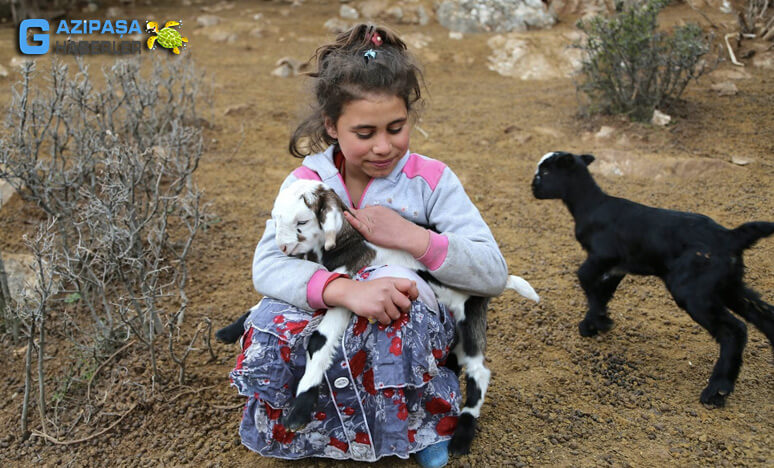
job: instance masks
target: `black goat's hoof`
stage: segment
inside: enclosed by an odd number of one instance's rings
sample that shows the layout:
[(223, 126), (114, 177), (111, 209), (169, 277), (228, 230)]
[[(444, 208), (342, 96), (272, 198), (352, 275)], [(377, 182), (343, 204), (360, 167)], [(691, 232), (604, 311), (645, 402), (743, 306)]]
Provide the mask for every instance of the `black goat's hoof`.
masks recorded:
[(614, 324), (613, 320), (606, 316), (598, 318), (590, 319), (585, 319), (579, 323), (579, 332), (582, 337), (591, 337), (596, 335), (601, 332), (606, 332), (610, 330)]
[(475, 434), (476, 424), (476, 420), (470, 413), (462, 413), (459, 417), (457, 426), (450, 442), (449, 449), (450, 454), (457, 456), (458, 455), (465, 455), (469, 453)]
[(710, 381), (709, 385), (702, 391), (700, 398), (701, 403), (709, 407), (718, 408), (725, 406), (726, 400), (728, 396), (733, 390), (733, 386), (728, 380), (721, 380), (716, 382)]

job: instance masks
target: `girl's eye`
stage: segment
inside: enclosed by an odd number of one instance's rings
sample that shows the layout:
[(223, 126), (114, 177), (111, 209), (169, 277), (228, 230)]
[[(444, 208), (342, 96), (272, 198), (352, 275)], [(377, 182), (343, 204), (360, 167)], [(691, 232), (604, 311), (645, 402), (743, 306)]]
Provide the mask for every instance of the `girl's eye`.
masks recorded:
[(391, 134), (398, 134), (402, 131), (403, 127), (402, 125), (401, 127), (388, 129), (388, 132)]
[(357, 137), (360, 139), (365, 140), (371, 138), (373, 135), (372, 131), (368, 133), (356, 133)]

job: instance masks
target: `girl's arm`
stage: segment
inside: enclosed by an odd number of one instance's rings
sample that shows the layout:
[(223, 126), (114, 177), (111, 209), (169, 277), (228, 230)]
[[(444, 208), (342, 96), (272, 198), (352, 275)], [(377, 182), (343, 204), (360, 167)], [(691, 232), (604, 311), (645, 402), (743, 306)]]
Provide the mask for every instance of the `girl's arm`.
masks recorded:
[(428, 268), (436, 279), (448, 285), (482, 296), (496, 296), (503, 292), (508, 276), (506, 263), (488, 227), (469, 198), (456, 175), (447, 166), (436, 187), (425, 199), (427, 218), (433, 230), (427, 230), (403, 218), (392, 210), (379, 206), (367, 207), (355, 212), (357, 219), (347, 214), (347, 219), (371, 242), (381, 246), (401, 249), (410, 253)]

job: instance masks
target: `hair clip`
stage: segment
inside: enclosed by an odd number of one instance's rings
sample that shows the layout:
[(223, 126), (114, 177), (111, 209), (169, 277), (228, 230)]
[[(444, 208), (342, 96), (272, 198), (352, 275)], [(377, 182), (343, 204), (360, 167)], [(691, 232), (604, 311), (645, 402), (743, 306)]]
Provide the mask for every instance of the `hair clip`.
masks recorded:
[(370, 59), (375, 59), (376, 57), (376, 51), (372, 49), (369, 49), (364, 52), (364, 57), (366, 64), (368, 63)]
[(374, 32), (370, 40), (376, 47), (381, 46), (383, 42), (381, 35), (375, 32)]

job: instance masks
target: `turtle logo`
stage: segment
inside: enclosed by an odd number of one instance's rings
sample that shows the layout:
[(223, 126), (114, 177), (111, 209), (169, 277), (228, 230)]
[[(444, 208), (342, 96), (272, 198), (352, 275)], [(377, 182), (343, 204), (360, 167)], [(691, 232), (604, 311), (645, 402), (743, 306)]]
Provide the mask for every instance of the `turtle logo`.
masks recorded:
[(148, 38), (147, 43), (148, 49), (154, 49), (156, 43), (167, 49), (171, 49), (174, 54), (180, 54), (180, 48), (184, 46), (188, 41), (187, 37), (183, 37), (179, 31), (172, 27), (181, 25), (175, 21), (169, 21), (165, 23), (163, 28), (159, 30), (157, 22), (151, 21), (146, 23), (146, 31), (155, 34)]

